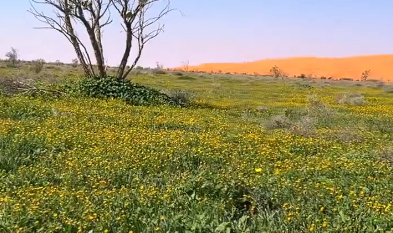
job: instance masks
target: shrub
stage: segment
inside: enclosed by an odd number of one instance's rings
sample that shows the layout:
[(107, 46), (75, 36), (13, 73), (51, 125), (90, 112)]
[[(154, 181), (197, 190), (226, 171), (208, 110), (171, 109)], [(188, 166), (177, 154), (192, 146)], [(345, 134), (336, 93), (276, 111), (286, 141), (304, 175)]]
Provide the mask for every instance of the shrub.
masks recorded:
[(287, 129), (294, 125), (293, 124), (289, 118), (287, 116), (283, 115), (276, 115), (271, 118), (270, 121), (266, 122), (264, 125), (265, 128), (268, 129)]
[(152, 71), (152, 73), (157, 75), (158, 74), (166, 74), (166, 73), (163, 68), (163, 64), (162, 66), (161, 64), (157, 62), (156, 65), (156, 69), (155, 67)]
[(72, 92), (86, 96), (98, 98), (117, 98), (123, 100), (129, 104), (136, 105), (151, 105), (168, 104), (172, 104), (177, 101), (172, 101), (172, 99), (167, 95), (155, 89), (147, 87), (137, 84), (135, 84), (128, 80), (120, 80), (115, 77), (100, 78), (96, 77), (91, 79), (83, 79), (70, 87), (69, 90)]
[(293, 124), (291, 128), (290, 129), (293, 134), (298, 135), (305, 137), (310, 137), (315, 135), (316, 133), (316, 126), (315, 128), (316, 120), (312, 117), (308, 116), (304, 116), (300, 118), (300, 120)]
[(167, 73), (163, 70), (155, 68), (155, 69), (152, 70), (152, 73), (157, 75), (161, 74), (165, 74)]
[(32, 65), (31, 70), (38, 74), (39, 73), (43, 70), (45, 64), (45, 60), (43, 59), (36, 59), (38, 60), (34, 60), (32, 63)]
[(79, 60), (76, 58), (72, 60), (72, 67), (76, 68), (77, 66), (78, 68)]
[(387, 146), (383, 148), (377, 152), (378, 157), (393, 166), (393, 146)]
[(171, 102), (176, 105), (184, 107), (189, 105), (192, 101), (191, 100), (192, 96), (188, 92), (181, 90), (183, 91), (173, 91), (168, 94), (168, 95), (171, 99)]
[(339, 95), (337, 98), (337, 103), (340, 104), (347, 105), (358, 106), (365, 105), (365, 98), (362, 94), (352, 93), (346, 93), (348, 94)]

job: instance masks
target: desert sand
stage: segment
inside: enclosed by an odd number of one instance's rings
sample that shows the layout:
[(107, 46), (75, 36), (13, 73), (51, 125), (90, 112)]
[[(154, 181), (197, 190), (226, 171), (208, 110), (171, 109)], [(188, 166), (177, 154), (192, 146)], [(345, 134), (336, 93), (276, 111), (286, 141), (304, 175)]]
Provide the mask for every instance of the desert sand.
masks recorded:
[(188, 67), (188, 70), (210, 72), (236, 73), (259, 74), (270, 74), (270, 69), (275, 66), (279, 67), (285, 75), (291, 77), (303, 74), (309, 77), (313, 77), (318, 78), (323, 77), (336, 79), (351, 78), (354, 80), (360, 80), (362, 73), (367, 70), (371, 70), (368, 79), (377, 80), (388, 82), (393, 82), (393, 54), (389, 54), (387, 55), (374, 55), (338, 58), (299, 57), (276, 59), (267, 59), (253, 62), (241, 63), (212, 63), (202, 64), (198, 66), (192, 66)]

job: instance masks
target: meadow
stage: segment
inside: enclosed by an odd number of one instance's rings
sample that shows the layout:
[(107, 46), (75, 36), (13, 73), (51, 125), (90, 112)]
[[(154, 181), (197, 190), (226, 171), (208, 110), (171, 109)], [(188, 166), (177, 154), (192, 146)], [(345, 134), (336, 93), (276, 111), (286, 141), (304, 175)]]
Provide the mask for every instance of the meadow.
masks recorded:
[[(132, 106), (115, 99), (100, 99), (70, 96), (55, 98), (18, 95), (2, 95), (0, 99), (0, 232), (201, 232), (393, 232), (393, 87), (379, 83), (286, 78), (278, 79), (272, 77), (176, 72), (164, 72), (160, 74), (141, 72), (129, 76), (132, 81), (168, 92), (182, 91), (198, 105), (187, 107), (153, 106)], [(10, 68), (4, 65), (0, 69), (0, 80), (17, 79), (55, 85), (63, 83), (65, 77), (76, 79), (79, 71), (75, 68), (47, 65), (40, 74), (34, 74), (25, 69)]]

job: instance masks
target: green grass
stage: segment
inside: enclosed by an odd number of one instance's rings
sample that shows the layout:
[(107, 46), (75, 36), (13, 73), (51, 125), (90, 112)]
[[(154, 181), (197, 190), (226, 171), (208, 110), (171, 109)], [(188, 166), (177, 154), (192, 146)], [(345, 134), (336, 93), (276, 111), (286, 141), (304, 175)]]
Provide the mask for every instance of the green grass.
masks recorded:
[[(186, 108), (156, 106), (152, 107), (130, 106), (119, 100), (104, 100), (70, 97), (53, 98), (14, 96), (0, 96), (0, 232), (98, 232), (381, 232), (393, 231), (393, 162), (393, 97), (385, 88), (358, 82), (290, 79), (283, 81), (268, 77), (186, 74), (168, 74), (161, 75), (143, 74), (130, 77), (134, 82), (166, 91), (185, 91), (193, 95), (200, 107)], [(22, 68), (22, 72), (0, 67), (0, 80), (4, 77), (13, 78), (20, 72), (33, 79), (60, 84), (64, 77), (77, 77), (79, 71), (71, 68), (46, 69), (39, 75), (28, 73)], [(362, 94), (362, 105), (355, 101), (339, 101), (342, 95), (352, 93)]]

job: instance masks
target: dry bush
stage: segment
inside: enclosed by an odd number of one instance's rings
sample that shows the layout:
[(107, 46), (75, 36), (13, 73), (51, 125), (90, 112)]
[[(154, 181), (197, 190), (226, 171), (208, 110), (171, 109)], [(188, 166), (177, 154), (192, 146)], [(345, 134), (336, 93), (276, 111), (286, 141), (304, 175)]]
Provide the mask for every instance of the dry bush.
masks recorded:
[(291, 126), (290, 130), (293, 134), (298, 135), (305, 137), (311, 137), (316, 135), (316, 129), (315, 125), (316, 123), (315, 119), (309, 116), (302, 116), (301, 119)]
[(315, 124), (316, 120), (313, 118), (309, 116), (303, 116), (299, 118), (301, 119), (295, 120), (291, 120), (288, 116), (282, 115), (277, 115), (272, 117), (269, 121), (265, 122), (264, 127), (264, 128), (269, 130), (280, 129), (286, 130), (291, 133), (297, 135), (305, 137), (310, 137), (315, 136), (316, 132), (316, 129)]
[(356, 106), (361, 106), (366, 104), (366, 103), (364, 95), (356, 93), (349, 93), (340, 95), (336, 98), (336, 100), (338, 104)]
[(353, 130), (347, 129), (341, 129), (336, 132), (332, 133), (329, 134), (327, 138), (329, 139), (338, 141), (346, 143), (350, 143), (352, 142), (359, 143), (364, 141), (364, 138), (361, 136), (356, 134)]
[(45, 60), (43, 59), (39, 59), (32, 61), (32, 63), (31, 70), (35, 72), (36, 74), (40, 73), (43, 69), (45, 64)]
[(319, 100), (318, 96), (312, 95), (308, 97), (309, 103), (307, 107), (303, 109), (297, 110), (291, 109), (287, 109), (283, 115), (278, 115), (274, 116), (268, 121), (263, 125), (267, 129), (284, 129), (296, 135), (299, 135), (305, 137), (312, 137), (316, 135), (317, 124), (321, 124), (324, 125), (329, 124), (334, 121), (334, 119), (336, 112)]
[(292, 122), (287, 116), (283, 115), (275, 115), (277, 116), (273, 116), (269, 121), (265, 122), (264, 126), (265, 128), (270, 130), (277, 129), (289, 129), (293, 124)]
[(156, 75), (159, 74), (166, 74), (166, 72), (163, 67), (163, 65), (157, 62), (156, 65), (156, 66), (153, 70), (152, 68), (152, 73)]
[(390, 165), (393, 166), (393, 146), (386, 146), (378, 151), (377, 154), (379, 158), (380, 159), (386, 162)]
[(307, 114), (308, 116), (322, 120), (326, 120), (335, 116), (337, 114), (336, 113), (333, 109), (322, 102), (318, 96), (314, 95), (310, 95), (307, 97), (309, 103), (307, 109), (306, 107)]
[(76, 66), (77, 68), (79, 64), (79, 60), (77, 58), (73, 58), (75, 59), (72, 59), (72, 67), (76, 68)]
[(257, 106), (255, 110), (258, 112), (263, 113), (264, 113), (268, 111), (268, 108), (264, 106), (258, 106), (258, 108)]

